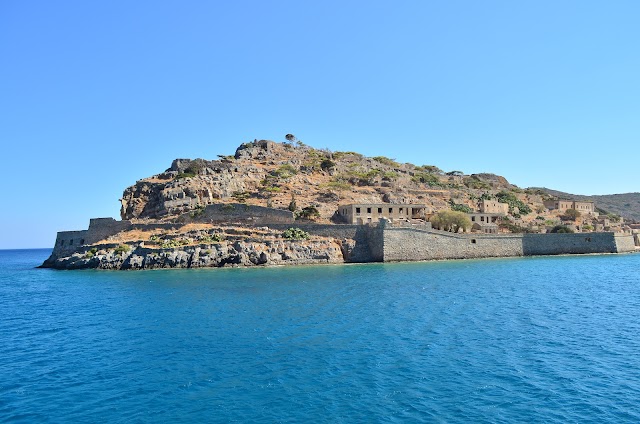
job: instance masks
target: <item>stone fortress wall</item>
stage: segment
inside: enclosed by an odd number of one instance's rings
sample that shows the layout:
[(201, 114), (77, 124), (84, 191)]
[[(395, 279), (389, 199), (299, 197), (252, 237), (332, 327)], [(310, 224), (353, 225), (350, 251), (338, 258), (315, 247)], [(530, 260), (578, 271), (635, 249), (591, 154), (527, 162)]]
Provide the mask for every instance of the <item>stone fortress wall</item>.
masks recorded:
[[(386, 219), (375, 225), (337, 224), (319, 224), (295, 222), (290, 211), (240, 204), (231, 207), (216, 204), (205, 207), (193, 220), (199, 222), (265, 226), (280, 230), (296, 227), (315, 235), (335, 238), (342, 242), (345, 262), (387, 262), (522, 256), (597, 253), (618, 253), (635, 251), (638, 240), (632, 235), (617, 234), (612, 232), (565, 234), (456, 234), (432, 229), (427, 226), (388, 226)], [(177, 229), (184, 223), (134, 223), (130, 221), (117, 221), (112, 218), (91, 218), (88, 230), (59, 232), (52, 255), (58, 257), (69, 256), (83, 245), (93, 244), (125, 230)]]

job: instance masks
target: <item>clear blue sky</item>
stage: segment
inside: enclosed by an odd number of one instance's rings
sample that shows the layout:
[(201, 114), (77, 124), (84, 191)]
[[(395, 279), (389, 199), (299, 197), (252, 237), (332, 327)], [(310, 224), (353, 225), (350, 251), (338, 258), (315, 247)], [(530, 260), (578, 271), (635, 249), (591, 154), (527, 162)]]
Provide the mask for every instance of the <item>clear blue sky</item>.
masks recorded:
[(288, 132), (314, 147), (356, 151), (419, 164), (434, 164), (445, 170), (498, 173), (521, 187), (543, 186), (580, 194), (601, 194), (640, 191), (636, 172), (640, 155), (640, 2), (634, 1), (350, 1), (28, 1), (0, 1), (0, 141), (2, 145), (2, 204), (0, 215), (0, 248), (52, 247), (56, 231), (86, 228), (90, 217), (118, 216), (121, 191), (139, 179), (165, 170), (174, 158), (216, 158), (216, 154), (232, 154), (241, 142), (264, 138), (281, 141)]

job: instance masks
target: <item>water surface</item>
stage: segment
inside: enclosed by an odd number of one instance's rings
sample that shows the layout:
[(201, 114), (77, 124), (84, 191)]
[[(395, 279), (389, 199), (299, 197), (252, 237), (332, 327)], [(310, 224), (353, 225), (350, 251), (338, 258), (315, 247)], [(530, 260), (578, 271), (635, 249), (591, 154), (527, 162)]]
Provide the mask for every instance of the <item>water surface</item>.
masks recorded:
[(48, 256), (48, 250), (0, 251), (0, 421), (5, 422), (532, 422), (640, 422), (640, 302), (639, 255), (570, 256), (415, 263), (249, 269), (118, 271), (61, 271), (33, 269)]

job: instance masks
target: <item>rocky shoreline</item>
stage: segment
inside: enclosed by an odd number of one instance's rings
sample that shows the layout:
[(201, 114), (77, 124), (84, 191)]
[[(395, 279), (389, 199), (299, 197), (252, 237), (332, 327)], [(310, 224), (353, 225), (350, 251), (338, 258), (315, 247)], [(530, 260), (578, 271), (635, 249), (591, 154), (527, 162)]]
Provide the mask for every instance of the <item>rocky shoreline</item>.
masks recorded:
[(145, 243), (89, 245), (69, 256), (49, 258), (41, 267), (67, 270), (76, 269), (129, 270), (180, 268), (203, 268), (296, 265), (311, 264), (344, 263), (343, 249), (349, 247), (348, 242), (343, 246), (340, 242), (329, 239), (317, 240), (292, 241), (284, 240), (257, 242), (247, 242), (237, 241), (195, 245), (173, 248), (146, 247)]

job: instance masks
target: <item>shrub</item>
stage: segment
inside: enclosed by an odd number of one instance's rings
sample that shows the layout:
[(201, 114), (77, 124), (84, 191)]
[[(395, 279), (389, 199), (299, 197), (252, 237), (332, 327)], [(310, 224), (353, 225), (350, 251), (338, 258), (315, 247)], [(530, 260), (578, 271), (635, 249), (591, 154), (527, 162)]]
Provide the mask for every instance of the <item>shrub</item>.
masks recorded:
[(322, 170), (327, 171), (331, 170), (331, 169), (335, 168), (336, 164), (332, 160), (328, 159), (323, 159), (320, 165), (320, 166)]
[(286, 164), (282, 165), (277, 169), (271, 172), (271, 175), (277, 178), (286, 179), (287, 179), (297, 174), (297, 169), (293, 166), (289, 164)]
[(430, 186), (440, 186), (441, 182), (437, 176), (431, 173), (427, 172), (419, 172), (412, 177), (412, 181), (429, 185)]
[(122, 255), (126, 253), (130, 250), (130, 246), (129, 246), (125, 244), (121, 244), (114, 250), (114, 254), (122, 256)]
[(94, 257), (97, 252), (97, 248), (95, 247), (94, 247), (85, 253), (85, 258), (89, 259), (93, 257)]
[(320, 214), (316, 207), (312, 206), (307, 206), (300, 211), (297, 217), (298, 218), (308, 219), (312, 219), (319, 218)]
[(568, 227), (564, 225), (556, 225), (556, 226), (552, 228), (551, 233), (574, 233), (574, 231)]
[(450, 206), (452, 211), (456, 211), (466, 213), (472, 213), (473, 211), (469, 206), (462, 204), (457, 204), (452, 200), (450, 200)]
[(335, 179), (323, 185), (326, 187), (326, 188), (343, 191), (347, 190), (351, 190), (352, 186), (350, 183), (344, 180), (340, 179)]
[(245, 203), (248, 198), (250, 197), (250, 193), (249, 193), (245, 191), (234, 191), (232, 195), (233, 198), (240, 203)]
[(463, 184), (472, 189), (490, 190), (492, 188), (490, 184), (484, 181), (480, 180), (477, 176), (473, 175), (474, 176), (467, 177), (463, 179)]
[(299, 228), (295, 228), (293, 227), (286, 230), (282, 233), (282, 237), (286, 239), (298, 240), (309, 239), (310, 235), (305, 231)]
[(443, 171), (439, 168), (437, 166), (429, 165), (423, 165), (418, 168), (421, 169), (428, 173), (437, 174), (443, 174)]
[(177, 174), (174, 179), (177, 180), (179, 180), (185, 178), (191, 178), (195, 177), (196, 174), (191, 172), (183, 172)]
[(384, 165), (385, 165), (393, 167), (399, 167), (400, 165), (393, 159), (388, 158), (383, 156), (378, 156), (371, 158), (374, 160)]
[[(509, 206), (509, 213), (514, 216), (518, 215), (526, 215), (531, 213), (531, 208), (526, 204), (519, 199), (513, 194), (505, 191), (501, 191), (495, 196), (498, 201), (502, 203), (507, 203)], [(516, 207), (518, 209), (518, 213), (514, 212)]]
[(199, 205), (190, 212), (190, 217), (195, 219), (196, 218), (200, 217), (204, 213), (205, 209), (205, 207), (201, 205)]

